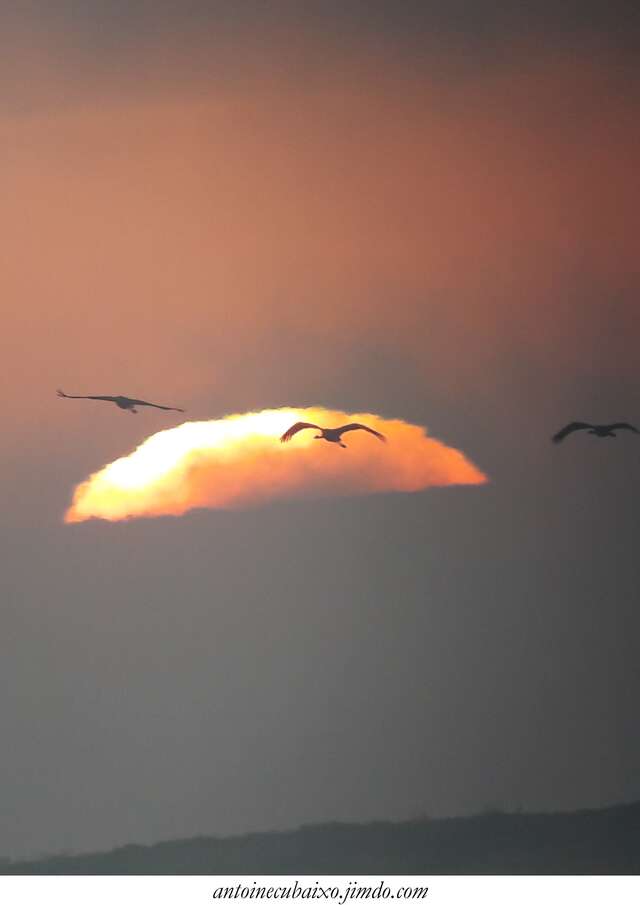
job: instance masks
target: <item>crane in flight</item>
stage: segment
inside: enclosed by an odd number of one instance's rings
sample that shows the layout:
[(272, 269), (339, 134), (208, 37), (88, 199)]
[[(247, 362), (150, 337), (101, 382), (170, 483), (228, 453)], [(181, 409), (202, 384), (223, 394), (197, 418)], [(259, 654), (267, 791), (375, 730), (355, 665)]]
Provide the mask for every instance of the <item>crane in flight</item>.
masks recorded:
[(633, 425), (625, 422), (616, 423), (605, 425), (594, 425), (583, 422), (571, 422), (555, 434), (552, 438), (554, 443), (560, 443), (568, 434), (581, 430), (587, 430), (587, 432), (601, 438), (610, 437), (616, 437), (615, 431), (623, 429), (630, 430), (636, 433), (640, 433)]
[(342, 447), (347, 448), (345, 444), (341, 441), (342, 434), (354, 430), (363, 430), (372, 434), (385, 443), (387, 438), (382, 434), (365, 425), (358, 423), (351, 423), (335, 428), (323, 428), (313, 423), (301, 422), (297, 422), (284, 433), (280, 439), (284, 443), (290, 441), (295, 434), (304, 429), (311, 428), (321, 431), (313, 439), (323, 439), (329, 442), (336, 443)]
[(122, 396), (96, 395), (69, 395), (58, 388), (57, 395), (62, 398), (75, 399), (88, 399), (113, 402), (120, 408), (135, 414), (137, 413), (136, 406), (147, 406), (169, 411), (185, 412), (182, 408), (169, 407), (138, 399)]

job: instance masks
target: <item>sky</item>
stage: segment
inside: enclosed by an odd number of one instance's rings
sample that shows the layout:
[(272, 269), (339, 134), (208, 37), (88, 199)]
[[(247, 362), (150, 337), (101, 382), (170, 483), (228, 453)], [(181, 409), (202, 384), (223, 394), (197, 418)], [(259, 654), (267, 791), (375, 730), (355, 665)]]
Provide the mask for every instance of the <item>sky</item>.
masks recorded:
[[(33, 1), (0, 12), (0, 301), (2, 362), (0, 711), (2, 715), (0, 855), (77, 851), (187, 836), (278, 829), (321, 821), (389, 819), (474, 813), (485, 808), (572, 809), (640, 798), (637, 645), (639, 440), (632, 434), (605, 441), (579, 434), (554, 447), (549, 437), (568, 420), (640, 422), (638, 214), (638, 14), (631, 3), (536, 4), (535, 12), (497, 3), (334, 3)], [(183, 515), (64, 523), (76, 486), (163, 428), (280, 407), (318, 407), (409, 422), (463, 455), (489, 479), (484, 483), (401, 492), (264, 500), (237, 510), (195, 508)], [(134, 417), (107, 403), (56, 399), (58, 386), (70, 393), (124, 394), (187, 409), (186, 416), (145, 408)]]

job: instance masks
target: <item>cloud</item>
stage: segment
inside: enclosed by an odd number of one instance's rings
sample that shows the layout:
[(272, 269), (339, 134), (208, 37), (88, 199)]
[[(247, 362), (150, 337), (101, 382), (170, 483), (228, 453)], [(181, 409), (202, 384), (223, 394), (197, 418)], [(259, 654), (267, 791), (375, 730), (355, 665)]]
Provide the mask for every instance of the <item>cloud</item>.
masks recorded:
[[(275, 500), (384, 492), (415, 492), (434, 486), (481, 484), (488, 478), (460, 452), (427, 435), (424, 428), (399, 420), (391, 420), (369, 414), (355, 414), (315, 408), (284, 408), (232, 415), (219, 420), (190, 422), (152, 435), (130, 454), (106, 466), (77, 487), (64, 521), (71, 523), (96, 518), (115, 521), (128, 518), (179, 515), (195, 508), (233, 509), (263, 505)], [(300, 432), (286, 445), (279, 442), (280, 435), (298, 419), (332, 426), (360, 420), (388, 436), (386, 445), (361, 430), (345, 435), (347, 449), (315, 439), (315, 430)]]

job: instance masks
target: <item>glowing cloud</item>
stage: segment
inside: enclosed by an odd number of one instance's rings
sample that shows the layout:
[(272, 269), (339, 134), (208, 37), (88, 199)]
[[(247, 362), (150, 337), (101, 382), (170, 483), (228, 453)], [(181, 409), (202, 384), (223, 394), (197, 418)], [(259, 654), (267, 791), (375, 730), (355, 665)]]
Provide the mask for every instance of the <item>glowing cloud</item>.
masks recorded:
[[(229, 416), (219, 420), (191, 422), (152, 435), (130, 454), (106, 466), (77, 487), (64, 520), (69, 523), (95, 518), (110, 520), (180, 514), (195, 508), (239, 508), (261, 505), (271, 500), (395, 491), (412, 492), (435, 486), (485, 483), (487, 477), (460, 452), (426, 435), (424, 428), (398, 420), (387, 420), (371, 414), (352, 414), (315, 407), (303, 409), (285, 408)], [(315, 439), (315, 430), (300, 431), (287, 445), (279, 442), (280, 435), (296, 420), (312, 421), (328, 427), (359, 420), (388, 436), (386, 445), (367, 433), (357, 430), (342, 437), (349, 449)]]

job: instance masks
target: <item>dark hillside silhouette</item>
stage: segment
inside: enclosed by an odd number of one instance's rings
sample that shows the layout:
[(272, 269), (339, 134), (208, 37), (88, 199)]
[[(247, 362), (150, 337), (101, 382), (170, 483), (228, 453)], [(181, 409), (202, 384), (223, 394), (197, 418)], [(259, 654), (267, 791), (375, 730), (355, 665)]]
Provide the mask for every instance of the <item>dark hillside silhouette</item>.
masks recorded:
[(251, 834), (229, 838), (201, 837), (146, 846), (130, 844), (107, 853), (52, 857), (34, 861), (0, 862), (0, 873), (10, 874), (378, 874), (636, 874), (640, 865), (640, 802), (601, 809), (551, 814), (493, 813), (470, 817), (361, 824), (337, 823), (302, 827), (294, 831)]

